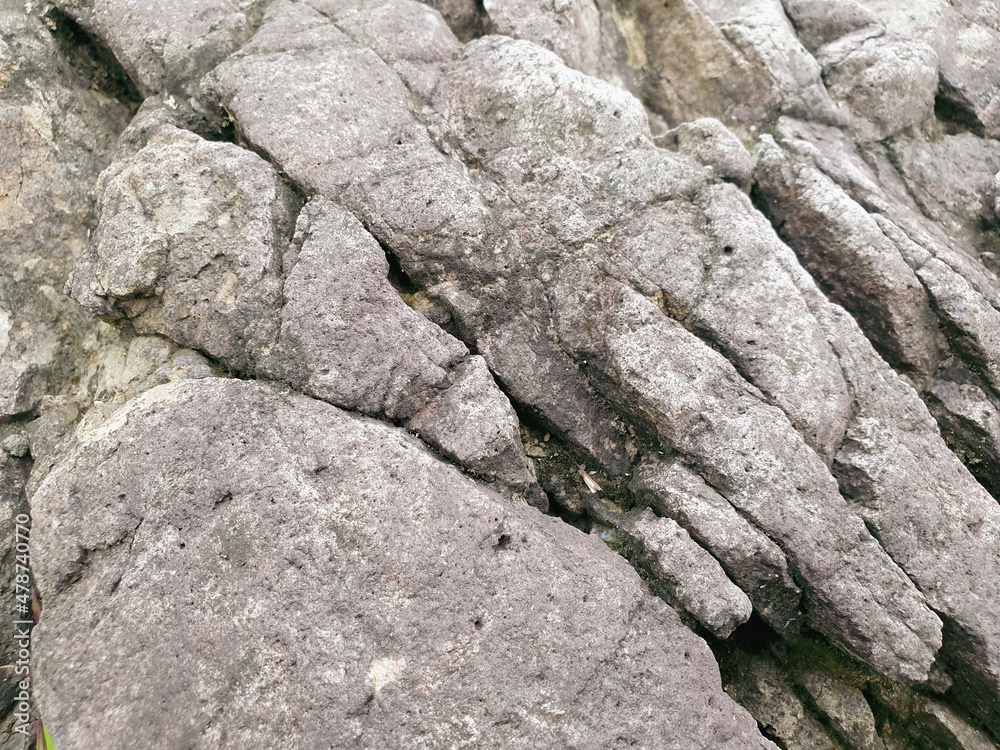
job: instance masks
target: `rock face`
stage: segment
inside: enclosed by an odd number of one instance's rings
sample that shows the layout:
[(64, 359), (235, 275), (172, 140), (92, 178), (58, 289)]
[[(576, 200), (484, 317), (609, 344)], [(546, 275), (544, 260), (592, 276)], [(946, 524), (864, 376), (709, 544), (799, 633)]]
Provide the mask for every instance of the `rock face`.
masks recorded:
[(0, 164), (0, 224), (13, 240), (0, 258), (0, 428), (6, 503), (32, 512), (32, 558), (42, 609), (32, 666), (37, 706), (58, 747), (739, 748), (987, 748), (1000, 741), (1000, 556), (1000, 166), (996, 7), (878, 0), (555, 0), (276, 0), (272, 2), (59, 0), (39, 10), (0, 6)]
[[(666, 605), (643, 591), (638, 575), (602, 543), (559, 521), (485, 491), (436, 459), (401, 430), (345, 413), (319, 401), (243, 381), (212, 378), (164, 385), (145, 392), (84, 440), (34, 493), (34, 546), (39, 586), (51, 594), (38, 635), (47, 646), (35, 664), (42, 710), (66, 747), (209, 746), (274, 748), (300, 745), (412, 747), (428, 740), (436, 746), (521, 747), (627, 744), (669, 748), (769, 748), (750, 716), (723, 693), (711, 652)], [(157, 675), (156, 694), (136, 693), (135, 673)], [(87, 696), (85, 708), (69, 696)]]

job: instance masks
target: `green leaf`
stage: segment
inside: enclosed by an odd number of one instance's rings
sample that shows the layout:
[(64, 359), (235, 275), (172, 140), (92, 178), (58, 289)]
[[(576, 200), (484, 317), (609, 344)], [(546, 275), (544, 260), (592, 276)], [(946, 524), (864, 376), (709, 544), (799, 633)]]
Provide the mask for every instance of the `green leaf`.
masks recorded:
[(44, 750), (54, 750), (54, 743), (47, 729), (43, 727)]

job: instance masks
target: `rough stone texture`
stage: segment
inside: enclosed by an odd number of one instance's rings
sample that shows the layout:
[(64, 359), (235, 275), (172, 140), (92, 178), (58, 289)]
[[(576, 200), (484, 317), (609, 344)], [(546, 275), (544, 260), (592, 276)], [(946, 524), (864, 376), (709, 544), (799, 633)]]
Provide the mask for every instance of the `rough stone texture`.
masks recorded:
[(782, 5), (794, 27), (798, 38), (809, 51), (814, 53), (824, 45), (863, 29), (882, 27), (876, 16), (856, 0), (783, 0)]
[[(614, 431), (595, 441), (603, 419), (580, 425), (580, 410), (558, 408), (596, 384), (616, 404), (634, 403), (636, 383), (651, 375), (645, 362), (626, 365), (607, 338), (609, 317), (602, 304), (616, 305), (613, 284), (591, 264), (602, 264), (609, 274), (625, 276), (718, 341), (802, 428), (808, 442), (829, 457), (842, 432), (827, 419), (816, 425), (804, 400), (819, 399), (847, 417), (847, 394), (831, 348), (784, 266), (794, 262), (736, 189), (704, 183), (705, 176), (651, 148), (643, 115), (627, 95), (574, 73), (539, 48), (494, 37), (473, 42), (442, 77), (432, 101), (443, 118), (426, 132), (411, 112), (402, 87), (387, 89), (378, 113), (365, 105), (367, 94), (330, 69), (330, 54), (390, 81), (394, 73), (295, 5), (275, 6), (256, 40), (212, 74), (212, 83), (251, 141), (272, 155), (293, 179), (337, 197), (363, 216), (375, 234), (399, 256), (407, 272), (441, 298), (515, 397), (526, 402), (615, 472), (621, 472), (598, 448), (620, 455)], [(756, 475), (726, 458), (738, 433), (721, 425), (690, 438), (683, 427), (659, 429), (660, 439), (690, 456), (733, 503), (760, 512), (754, 520), (779, 539), (812, 589), (815, 626), (888, 673), (906, 680), (922, 680), (938, 646), (938, 620), (857, 519), (833, 523), (847, 512), (833, 479), (779, 410), (770, 413), (753, 387), (740, 397), (742, 377), (729, 369), (735, 389), (717, 397), (719, 415), (751, 408), (773, 427), (751, 451), (787, 445), (789, 474), (776, 481), (771, 469)], [(612, 214), (612, 201), (633, 209), (621, 219), (627, 234), (656, 237), (643, 223), (658, 222), (703, 245), (689, 280), (657, 270), (658, 259), (598, 231)], [(309, 85), (338, 115), (328, 123), (297, 121), (294, 109), (280, 105), (284, 87), (260, 89), (254, 80), (284, 80), (295, 59), (296, 85)], [(530, 390), (550, 378), (535, 359), (545, 346), (557, 357), (574, 356), (594, 371), (594, 384), (576, 377), (577, 391), (563, 391), (557, 403)], [(700, 397), (673, 403), (647, 395), (645, 421), (698, 420), (705, 407)], [(804, 485), (817, 507), (829, 507), (830, 522), (792, 521), (778, 498)], [(559, 349), (522, 321), (538, 314), (550, 315), (550, 303), (539, 298), (538, 282), (553, 288)], [(475, 155), (481, 174), (466, 172), (431, 146), (430, 137), (458, 138), (457, 156)], [(671, 169), (684, 183), (635, 189), (636, 174), (654, 167)], [(579, 262), (550, 265), (560, 249), (551, 240), (584, 243)], [(494, 253), (474, 253), (451, 240), (457, 230), (471, 238), (493, 238)], [(762, 309), (757, 320), (722, 312), (745, 301), (749, 286)], [(846, 564), (856, 578), (827, 589), (821, 571)], [(683, 329), (654, 324), (643, 349), (671, 340)], [(407, 191), (421, 223), (387, 200)], [(307, 141), (330, 144), (319, 163), (300, 146)], [(721, 271), (704, 280), (700, 266), (720, 255)], [(350, 123), (369, 140), (335, 139)], [(742, 348), (753, 334), (764, 342), (759, 357)], [(688, 333), (691, 358), (711, 351)], [(329, 39), (330, 53), (318, 58), (313, 47), (317, 38)], [(515, 288), (523, 290), (513, 311), (501, 300)], [(461, 288), (472, 279), (489, 290), (470, 295)], [(609, 311), (623, 322), (640, 311), (635, 305), (626, 312)], [(439, 215), (448, 208), (461, 213), (442, 225)], [(415, 183), (405, 172), (420, 168), (421, 180)], [(652, 304), (643, 317), (664, 317)], [(555, 127), (565, 134), (559, 141), (546, 135)], [(280, 39), (284, 54), (266, 51)], [(539, 236), (531, 219), (550, 229)], [(731, 262), (747, 273), (726, 272)], [(595, 294), (602, 284), (612, 293)]]
[(783, 632), (798, 627), (801, 591), (792, 578), (784, 553), (770, 538), (744, 518), (729, 502), (689, 469), (677, 463), (671, 465), (651, 464), (638, 469), (629, 488), (662, 514), (676, 520), (716, 557), (731, 578), (750, 596), (756, 610), (776, 631)]
[(950, 234), (968, 238), (974, 242), (974, 237), (982, 228), (982, 222), (995, 213), (995, 206), (989, 204), (989, 194), (996, 175), (1000, 170), (1000, 141), (978, 138), (968, 132), (934, 141), (906, 140), (891, 144), (889, 155), (922, 213)]
[(101, 221), (90, 249), (77, 265), (69, 284), (75, 296), (90, 311), (111, 321), (126, 316), (137, 333), (164, 335), (182, 346), (196, 347), (233, 368), (244, 370), (251, 366), (246, 351), (268, 334), (275, 308), (280, 304), (281, 252), (290, 232), (292, 197), (271, 166), (261, 158), (232, 144), (209, 142), (189, 132), (165, 124), (133, 157), (117, 162), (100, 177)]
[(221, 61), (251, 35), (267, 2), (263, 0), (177, 0), (159, 3), (148, 3), (141, 0), (58, 0), (56, 6), (105, 45), (123, 66), (144, 96), (161, 92), (188, 94), (195, 92), (200, 77)]
[(794, 689), (794, 685), (778, 667), (773, 659), (765, 655), (749, 655), (745, 657), (746, 665), (745, 672), (735, 681), (725, 683), (727, 692), (749, 708), (768, 735), (782, 742), (786, 748), (825, 750), (839, 750), (840, 745), (828, 732), (821, 722), (811, 714)]
[(599, 0), (595, 2), (582, 0), (484, 0), (483, 6), (496, 32), (516, 38), (530, 41), (557, 54), (567, 66), (608, 81), (620, 87), (634, 92), (636, 87), (635, 74), (629, 64), (626, 40), (619, 31), (621, 17), (615, 3)]
[(628, 0), (615, 4), (616, 22), (627, 46), (628, 65), (636, 70), (642, 97), (671, 126), (702, 117), (716, 117), (724, 121), (747, 125), (761, 119), (766, 112), (780, 106), (781, 93), (768, 71), (755, 67), (725, 35), (694, 0), (682, 0), (666, 3), (653, 0)]
[(861, 4), (876, 14), (890, 30), (909, 38), (925, 42), (935, 49), (940, 61), (942, 95), (950, 110), (957, 110), (963, 118), (981, 128), (987, 136), (997, 137), (1000, 133), (1000, 31), (997, 27), (996, 3), (991, 1), (951, 3), (944, 0), (924, 0), (902, 3), (891, 0), (858, 0)]
[(36, 411), (44, 394), (64, 389), (83, 360), (96, 326), (73, 301), (60, 293), (76, 256), (82, 252), (95, 222), (93, 181), (107, 164), (116, 133), (126, 123), (127, 110), (115, 101), (91, 89), (59, 51), (57, 43), (38, 19), (25, 14), (22, 4), (11, 2), (0, 5), (0, 151), (0, 233), (4, 239), (0, 262), (4, 282), (0, 286), (0, 418)]
[[(184, 0), (148, 7), (122, 0), (25, 7), (7, 0), (0, 21), (1, 162), (0, 223), (14, 243), (0, 255), (0, 447), (38, 511), (38, 571), (46, 591), (34, 679), (57, 747), (144, 746), (600, 747), (767, 747), (753, 723), (722, 694), (705, 638), (731, 691), (784, 748), (981, 748), (1000, 739), (1000, 329), (1000, 158), (996, 150), (996, 3), (800, 0), (538, 1), (289, 0), (239, 4)], [(135, 680), (136, 672), (165, 674), (161, 683)]]
[(852, 115), (851, 130), (860, 141), (881, 140), (908, 127), (922, 123), (932, 117), (938, 85), (938, 58), (931, 46), (891, 34), (874, 33), (869, 27), (843, 37), (822, 47), (817, 53), (817, 61), (822, 65), (823, 79), (832, 98), (845, 104)]
[(704, 118), (688, 123), (684, 123), (656, 139), (657, 145), (679, 151), (692, 157), (711, 170), (716, 176), (742, 187), (748, 187), (753, 167), (750, 155), (736, 136), (726, 129), (722, 123), (713, 118)]
[(868, 702), (860, 691), (833, 678), (822, 672), (807, 672), (800, 676), (800, 680), (821, 713), (827, 720), (836, 733), (846, 741), (849, 747), (859, 750), (884, 750), (884, 746), (877, 734), (875, 720)]
[[(325, 403), (234, 380), (206, 379), (161, 386), (145, 393), (88, 436), (33, 495), (35, 568), (47, 609), (39, 630), (38, 699), (63, 748), (180, 746), (277, 748), (291, 745), (474, 746), (482, 747), (603, 746), (618, 742), (661, 748), (768, 748), (749, 716), (723, 693), (710, 650), (664, 604), (644, 593), (637, 575), (595, 538), (483, 490), (434, 458), (401, 431), (344, 413)], [(132, 681), (135, 672), (157, 675), (155, 686)]]
[[(956, 629), (945, 650), (967, 666), (962, 679), (983, 685), (978, 688), (960, 681), (954, 692), (966, 694), (970, 709), (985, 717), (995, 717), (998, 681), (997, 654), (1000, 638), (996, 618), (983, 618), (979, 603), (992, 600), (991, 610), (1000, 606), (1000, 588), (985, 582), (996, 581), (1000, 527), (996, 501), (976, 484), (940, 439), (937, 426), (910, 386), (904, 384), (853, 330), (853, 322), (834, 308), (824, 306), (829, 312), (828, 329), (843, 342), (837, 347), (842, 369), (854, 395), (857, 410), (833, 466), (843, 491), (876, 533), (881, 543), (926, 595), (932, 606)], [(994, 362), (991, 321), (996, 312), (988, 296), (998, 283), (991, 272), (943, 244), (938, 245), (912, 213), (878, 188), (875, 175), (866, 170), (854, 177), (828, 169), (827, 154), (841, 141), (788, 140), (789, 151), (782, 151), (772, 142), (763, 143), (758, 164), (761, 193), (782, 224), (782, 232), (804, 256), (805, 263), (852, 308), (863, 309), (862, 294), (874, 299), (874, 279), (898, 299), (899, 329), (880, 329), (879, 323), (859, 314), (859, 321), (874, 340), (902, 352), (901, 341), (915, 336), (941, 340), (933, 317), (921, 330), (914, 323), (934, 314), (959, 333), (957, 352), (974, 364)], [(826, 275), (833, 252), (872, 251), (848, 232), (860, 225), (885, 249), (867, 265), (843, 263), (837, 272)], [(944, 342), (914, 369), (923, 376), (955, 366), (942, 353)], [(813, 262), (811, 236), (828, 238), (830, 254)], [(949, 391), (959, 417), (970, 401), (969, 392)], [(995, 388), (995, 377), (988, 363), (982, 370), (985, 389)], [(850, 191), (871, 208), (872, 214), (848, 196)], [(807, 138), (809, 130), (798, 129), (794, 135)], [(823, 173), (829, 170), (844, 187)]]
[(608, 539), (626, 548), (628, 558), (656, 581), (658, 591), (687, 611), (702, 625), (718, 638), (727, 639), (737, 627), (748, 620), (752, 611), (752, 605), (746, 594), (730, 581), (716, 559), (696, 543), (684, 529), (671, 519), (657, 516), (650, 508), (619, 516), (604, 512), (599, 516), (614, 529)]

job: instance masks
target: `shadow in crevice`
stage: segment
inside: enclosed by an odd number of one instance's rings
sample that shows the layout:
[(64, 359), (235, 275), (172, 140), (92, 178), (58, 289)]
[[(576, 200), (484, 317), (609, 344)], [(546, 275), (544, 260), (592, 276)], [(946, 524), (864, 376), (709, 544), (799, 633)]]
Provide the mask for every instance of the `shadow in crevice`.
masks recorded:
[(452, 32), (463, 44), (486, 35), (498, 33), (498, 29), (486, 10), (484, 6), (483, 0), (423, 0), (427, 4), (439, 11)]
[(92, 87), (116, 100), (128, 109), (133, 116), (144, 99), (137, 87), (111, 51), (71, 17), (53, 6), (42, 17), (43, 22), (49, 30), (65, 58)]
[(965, 97), (959, 91), (942, 80), (935, 100), (934, 112), (937, 119), (943, 123), (949, 135), (955, 135), (966, 132), (971, 132), (980, 137), (985, 137), (985, 130), (974, 110)]

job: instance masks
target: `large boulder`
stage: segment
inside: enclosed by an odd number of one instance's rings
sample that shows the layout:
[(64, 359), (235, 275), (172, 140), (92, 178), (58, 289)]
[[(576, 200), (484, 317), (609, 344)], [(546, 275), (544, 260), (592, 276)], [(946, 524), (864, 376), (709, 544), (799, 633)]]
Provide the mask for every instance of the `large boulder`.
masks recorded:
[(646, 593), (636, 572), (595, 538), (521, 504), (510, 504), (436, 459), (406, 433), (305, 397), (238, 380), (206, 379), (159, 386), (130, 402), (110, 420), (82, 434), (79, 447), (49, 475), (32, 497), (36, 575), (46, 611), (36, 634), (37, 699), (60, 748), (348, 746), (360, 742), (381, 747), (603, 747), (618, 743), (661, 748), (774, 748), (759, 735), (753, 719), (724, 693), (711, 652), (665, 604)]

